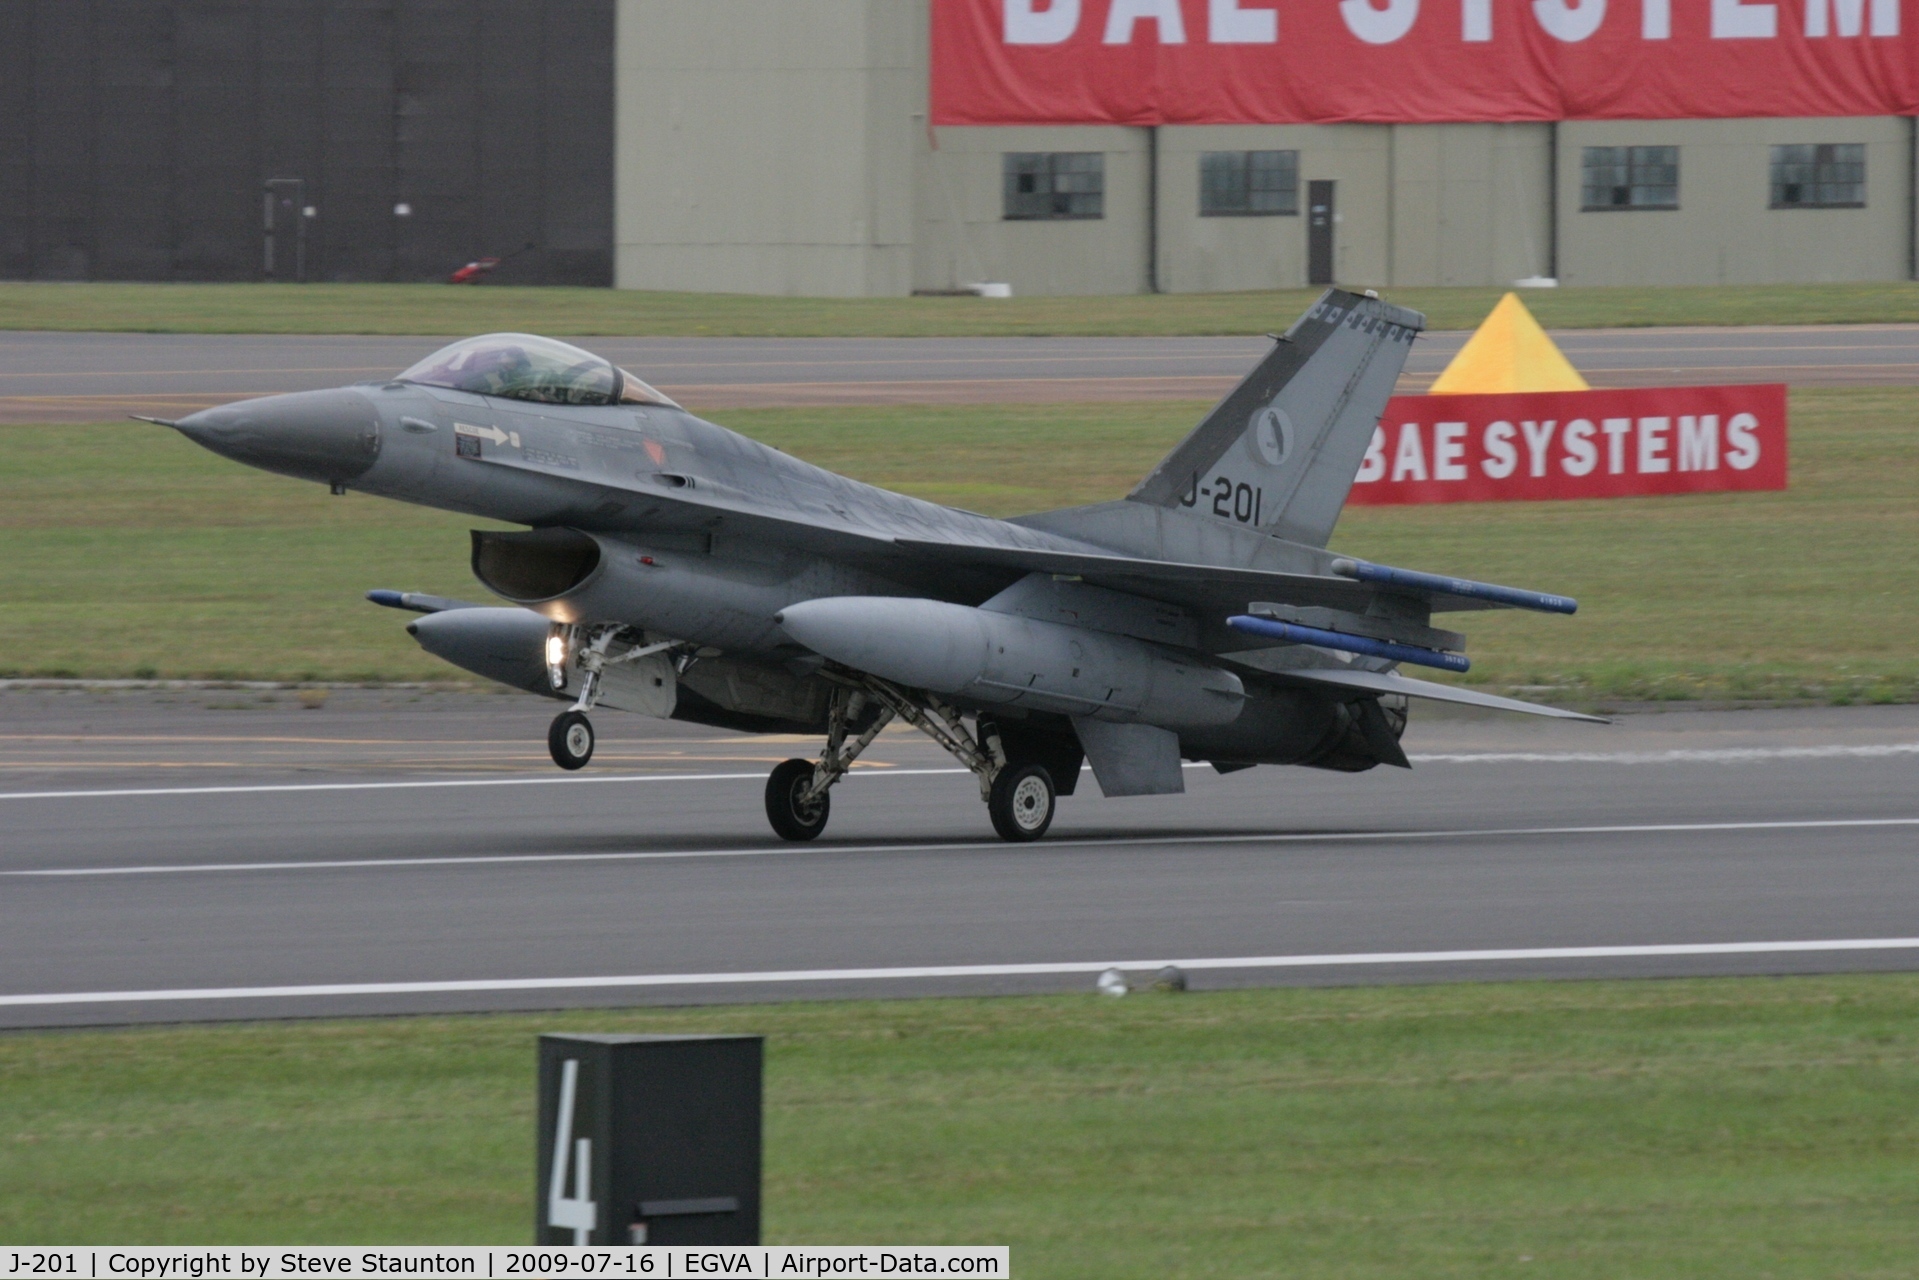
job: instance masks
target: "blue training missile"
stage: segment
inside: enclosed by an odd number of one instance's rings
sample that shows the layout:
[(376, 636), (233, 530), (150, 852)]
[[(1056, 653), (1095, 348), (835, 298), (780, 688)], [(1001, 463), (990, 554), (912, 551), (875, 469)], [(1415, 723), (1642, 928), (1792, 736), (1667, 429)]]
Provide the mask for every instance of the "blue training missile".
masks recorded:
[(1226, 620), (1230, 628), (1286, 641), (1463, 673), (1470, 669), (1470, 661), (1464, 656), (1417, 646), (1402, 644), (1247, 615), (1235, 615)]
[(1483, 600), (1516, 608), (1571, 615), (1577, 611), (1577, 602), (1570, 597), (1432, 574), (1341, 558), (1333, 561), (1331, 567), (1335, 574), (1361, 581), (1404, 587), (1420, 591)]
[(380, 606), (426, 614), (455, 610), (482, 607), (468, 602), (425, 593), (403, 592), (386, 589), (377, 589), (364, 593), (367, 600)]

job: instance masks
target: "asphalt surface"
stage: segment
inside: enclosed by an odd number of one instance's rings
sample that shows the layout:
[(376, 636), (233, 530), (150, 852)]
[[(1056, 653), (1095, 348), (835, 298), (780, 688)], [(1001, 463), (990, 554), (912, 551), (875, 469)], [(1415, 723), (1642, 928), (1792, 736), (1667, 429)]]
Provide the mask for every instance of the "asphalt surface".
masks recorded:
[(760, 781), (772, 764), (815, 745), (602, 714), (600, 753), (584, 775), (563, 775), (544, 760), (543, 728), (555, 705), (525, 696), (341, 690), (310, 711), (292, 693), (245, 689), (115, 693), (14, 689), (0, 694), (0, 1026), (868, 995), (1087, 989), (1110, 963), (1142, 979), (1164, 960), (1182, 961), (1194, 985), (1821, 971), (1919, 967), (1919, 707), (1632, 714), (1609, 727), (1416, 710), (1406, 741), (1417, 767), (1349, 776), (1295, 769), (1189, 770), (1187, 796), (1104, 801), (1088, 776), (1042, 844), (1010, 847), (993, 838), (973, 782), (911, 731), (887, 734), (836, 793), (830, 829), (816, 846), (782, 846), (763, 827)]
[[(986, 403), (1213, 398), (1227, 391), (1267, 349), (1263, 338), (759, 339), (753, 338), (575, 338), (702, 412), (752, 406), (887, 403)], [(0, 332), (0, 422), (96, 421), (133, 413), (170, 417), (249, 396), (321, 388), (392, 375), (450, 340), (445, 338)], [(1919, 325), (1777, 328), (1694, 328), (1564, 331), (1553, 334), (1570, 360), (1597, 387), (1784, 381), (1799, 385), (1885, 385), (1919, 383)], [(1428, 334), (1414, 347), (1400, 390), (1423, 391), (1469, 335), (1457, 331)]]

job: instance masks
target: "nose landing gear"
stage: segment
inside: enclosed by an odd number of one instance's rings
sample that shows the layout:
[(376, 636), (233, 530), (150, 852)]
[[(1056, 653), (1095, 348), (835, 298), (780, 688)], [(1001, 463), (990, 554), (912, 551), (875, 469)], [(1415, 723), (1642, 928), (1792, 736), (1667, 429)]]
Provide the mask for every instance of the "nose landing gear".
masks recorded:
[(609, 656), (609, 646), (628, 629), (619, 623), (592, 627), (556, 625), (550, 630), (545, 657), (551, 686), (557, 693), (564, 690), (566, 682), (566, 662), (570, 651), (577, 666), (586, 674), (574, 705), (551, 721), (547, 739), (550, 755), (558, 767), (571, 771), (581, 769), (591, 760), (596, 735), (586, 713), (597, 704), (604, 670), (611, 665), (630, 662), (679, 646), (675, 640), (648, 644), (634, 643), (618, 656)]
[(560, 768), (571, 771), (583, 768), (591, 760), (596, 736), (587, 715), (577, 710), (567, 710), (552, 720), (547, 739), (550, 753), (554, 761)]

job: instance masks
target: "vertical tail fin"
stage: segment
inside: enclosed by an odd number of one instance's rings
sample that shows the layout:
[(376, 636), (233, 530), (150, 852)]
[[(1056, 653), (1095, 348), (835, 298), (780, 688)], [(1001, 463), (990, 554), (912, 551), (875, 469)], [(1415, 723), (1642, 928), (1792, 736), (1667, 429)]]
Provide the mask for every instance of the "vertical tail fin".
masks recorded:
[(1325, 546), (1424, 316), (1366, 296), (1330, 288), (1276, 345), (1273, 351), (1127, 496), (1134, 502), (1174, 507), (1310, 545)]

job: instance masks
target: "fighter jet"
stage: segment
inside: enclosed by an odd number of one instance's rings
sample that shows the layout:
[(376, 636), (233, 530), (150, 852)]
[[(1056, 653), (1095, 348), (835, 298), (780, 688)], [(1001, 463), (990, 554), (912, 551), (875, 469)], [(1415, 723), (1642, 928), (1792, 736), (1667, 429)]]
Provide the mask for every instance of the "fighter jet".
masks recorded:
[(1571, 598), (1370, 563), (1326, 548), (1423, 315), (1337, 288), (1323, 294), (1256, 366), (1124, 500), (1001, 520), (893, 493), (822, 470), (694, 415), (642, 380), (589, 352), (548, 338), (503, 332), (456, 342), (387, 381), (248, 400), (165, 423), (213, 452), (279, 474), (525, 527), (471, 532), (471, 569), (504, 608), (389, 590), (368, 593), (373, 602), (423, 614), (406, 628), (427, 651), (474, 674), (570, 704), (553, 719), (547, 745), (559, 768), (581, 769), (594, 753), (593, 711), (602, 707), (732, 729), (823, 736), (818, 758), (787, 760), (771, 771), (764, 802), (773, 831), (789, 841), (812, 840), (827, 826), (832, 788), (888, 725), (898, 720), (928, 735), (975, 776), (995, 830), (1009, 842), (1040, 839), (1087, 764), (1106, 797), (1181, 793), (1186, 760), (1227, 773), (1266, 763), (1349, 771), (1410, 764), (1400, 744), (1411, 698), (1578, 719), (1594, 718), (1401, 674), (1402, 664), (1465, 672), (1464, 636), (1433, 625), (1432, 614), (1505, 607), (1573, 614)]

